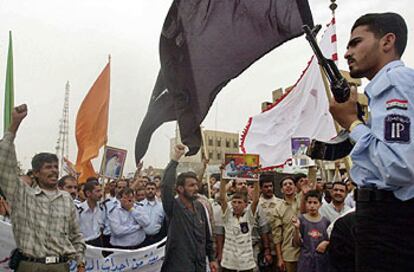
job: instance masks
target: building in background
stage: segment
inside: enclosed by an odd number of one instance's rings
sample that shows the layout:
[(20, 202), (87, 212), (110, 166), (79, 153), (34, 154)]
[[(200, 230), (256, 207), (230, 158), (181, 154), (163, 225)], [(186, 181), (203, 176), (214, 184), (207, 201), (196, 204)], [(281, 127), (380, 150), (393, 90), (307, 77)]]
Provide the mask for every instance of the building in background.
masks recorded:
[[(239, 153), (239, 133), (228, 132), (212, 130), (206, 130), (202, 129), (202, 137), (203, 141), (199, 152), (193, 156), (185, 157), (182, 158), (178, 167), (178, 172), (191, 171), (198, 173), (201, 171), (203, 164), (203, 157), (209, 158), (209, 163), (206, 172), (207, 176), (213, 173), (219, 173), (219, 167), (224, 161), (224, 157), (226, 153)], [(181, 142), (178, 128), (176, 130), (176, 136), (170, 140), (170, 159), (172, 154), (174, 146)]]

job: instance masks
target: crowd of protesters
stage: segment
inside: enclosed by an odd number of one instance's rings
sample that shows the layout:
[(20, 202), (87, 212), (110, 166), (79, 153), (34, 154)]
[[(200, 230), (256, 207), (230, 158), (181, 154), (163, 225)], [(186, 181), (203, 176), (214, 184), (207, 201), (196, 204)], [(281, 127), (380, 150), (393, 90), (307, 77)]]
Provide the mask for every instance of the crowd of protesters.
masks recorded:
[[(377, 138), (380, 132), (371, 137), (371, 128), (356, 117), (356, 90), (352, 90), (351, 99), (343, 103), (331, 103), (331, 112), (338, 123), (349, 131), (356, 143), (353, 155), (354, 175), (361, 178), (358, 191), (354, 194), (352, 181), (339, 178), (332, 183), (317, 176), (317, 168), (310, 167), (307, 174), (286, 175), (277, 179), (270, 173), (262, 173), (259, 179), (250, 182), (240, 179), (227, 180), (221, 178), (220, 173), (211, 176), (208, 182), (203, 183), (204, 173), (184, 172), (177, 175), (177, 166), (185, 151), (185, 146), (177, 145), (163, 176), (141, 176), (139, 167), (134, 178), (107, 182), (91, 177), (81, 185), (74, 176), (58, 177), (59, 161), (55, 154), (41, 152), (32, 157), (32, 170), (19, 176), (14, 140), (20, 125), (28, 112), (25, 104), (16, 107), (12, 114), (12, 122), (0, 143), (0, 220), (11, 221), (17, 249), (11, 255), (10, 268), (20, 271), (69, 271), (68, 260), (76, 260), (78, 272), (85, 271), (85, 244), (108, 248), (105, 254), (110, 254), (111, 248), (134, 249), (153, 244), (167, 236), (165, 255), (161, 271), (172, 272), (261, 271), (316, 272), (356, 271), (413, 271), (413, 194), (410, 140), (409, 117), (392, 113), (385, 120), (384, 142)], [(366, 77), (374, 82), (368, 90), (374, 104), (381, 105), (381, 110), (374, 107), (372, 114), (390, 110), (407, 111), (408, 100), (394, 99), (412, 88), (413, 71), (405, 68), (400, 59), (406, 45), (407, 28), (403, 19), (395, 13), (364, 15), (353, 27), (346, 57), (350, 66), (351, 76)], [(372, 86), (383, 92), (388, 91), (393, 95), (389, 101), (376, 97)], [(373, 118), (373, 124), (384, 123), (382, 118)], [(356, 195), (358, 207), (354, 213), (354, 195)], [(363, 63), (369, 63), (372, 67), (358, 67)], [(375, 41), (372, 46), (363, 45), (369, 41)], [(399, 253), (398, 259), (388, 257)], [(382, 126), (372, 126), (378, 131)], [(376, 53), (367, 55), (367, 50)]]
[[(326, 182), (316, 175), (316, 167), (308, 168), (308, 174), (285, 175), (277, 181), (273, 173), (262, 173), (259, 180), (251, 181), (236, 178), (231, 180), (221, 179), (221, 172), (211, 175), (207, 183), (202, 180), (209, 160), (205, 160), (201, 173), (185, 172), (177, 175), (176, 171), (180, 158), (185, 154), (185, 146), (179, 144), (175, 148), (170, 162), (164, 172), (164, 177), (152, 175), (142, 175), (140, 164), (133, 178), (104, 182), (93, 176), (81, 185), (75, 177), (68, 175), (58, 178), (58, 160), (55, 154), (41, 153), (34, 156), (32, 162), (33, 169), (24, 175), (17, 176), (17, 162), (14, 151), (13, 141), (20, 123), (27, 114), (26, 105), (20, 105), (13, 113), (12, 127), (0, 144), (0, 187), (3, 191), (0, 200), (0, 214), (3, 220), (12, 220), (16, 242), (22, 253), (23, 267), (35, 264), (40, 267), (50, 264), (50, 258), (32, 256), (43, 250), (45, 254), (59, 254), (52, 259), (58, 272), (71, 257), (81, 264), (78, 271), (82, 271), (85, 245), (108, 248), (135, 249), (153, 244), (168, 236), (162, 271), (256, 271), (319, 272), (328, 271), (330, 262), (339, 263), (344, 261), (352, 267), (352, 260), (341, 255), (341, 250), (334, 251), (329, 259), (330, 233), (339, 242), (331, 248), (341, 248), (340, 235), (335, 235), (336, 228), (331, 225), (340, 217), (352, 211), (347, 202), (353, 205), (351, 184), (338, 179), (334, 182)], [(103, 256), (112, 254), (107, 248)], [(45, 271), (53, 271), (49, 265)]]
[[(309, 168), (309, 178), (306, 174), (285, 175), (277, 181), (272, 173), (263, 173), (258, 181), (248, 181), (241, 179), (224, 180), (219, 173), (210, 175), (208, 180), (203, 181), (204, 172), (209, 160), (204, 160), (204, 166), (201, 173), (186, 172), (176, 176), (176, 167), (185, 147), (178, 145), (175, 149), (176, 153), (165, 171), (163, 180), (159, 175), (143, 175), (140, 164), (134, 177), (103, 182), (93, 176), (80, 186), (75, 176), (65, 175), (56, 182), (59, 190), (67, 192), (74, 204), (80, 231), (86, 244), (98, 247), (129, 249), (137, 249), (160, 241), (169, 233), (163, 271), (328, 271), (329, 263), (328, 253), (330, 244), (329, 234), (332, 230), (332, 223), (342, 216), (352, 211), (353, 199), (346, 196), (351, 195), (353, 188), (350, 182), (346, 183), (341, 180), (327, 182), (315, 174), (316, 168)], [(12, 208), (2, 195), (0, 199), (0, 219), (9, 221)], [(38, 179), (30, 170), (27, 174), (19, 176), (20, 182), (31, 188), (38, 186)], [(200, 255), (200, 247), (204, 248)], [(104, 255), (112, 253), (104, 251)]]

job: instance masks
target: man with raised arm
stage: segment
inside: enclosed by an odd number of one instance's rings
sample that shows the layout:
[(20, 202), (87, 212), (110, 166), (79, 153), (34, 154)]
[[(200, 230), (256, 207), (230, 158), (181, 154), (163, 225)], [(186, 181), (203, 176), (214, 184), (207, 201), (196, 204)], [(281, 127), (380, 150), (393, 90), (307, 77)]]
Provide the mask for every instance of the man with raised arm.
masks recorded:
[[(176, 170), (179, 159), (185, 154), (185, 146), (180, 144), (175, 146), (171, 161), (166, 168), (164, 173), (164, 177), (161, 183), (161, 190), (163, 207), (169, 223), (168, 234), (165, 256), (161, 271), (166, 272), (180, 272), (184, 271), (201, 272), (205, 272), (207, 264), (206, 257), (208, 257), (210, 271), (217, 272), (217, 264), (215, 260), (215, 254), (213, 246), (213, 241), (209, 230), (207, 214), (204, 208), (200, 202), (196, 200), (198, 190), (196, 174), (191, 172), (182, 173), (176, 177)], [(176, 191), (177, 197), (174, 196)]]
[(69, 193), (58, 190), (58, 159), (55, 154), (47, 153), (37, 153), (32, 160), (33, 174), (36, 180), (36, 184), (33, 188), (21, 181), (17, 174), (17, 162), (14, 143), (13, 142), (20, 124), (27, 114), (27, 106), (23, 104), (15, 108), (12, 113), (12, 121), (10, 127), (0, 142), (0, 186), (12, 207), (11, 219), (15, 241), (20, 254), (20, 262), (15, 271), (21, 272), (40, 271), (56, 272), (69, 271), (69, 260), (75, 260), (78, 264), (78, 271), (84, 271), (84, 259), (85, 245), (79, 227), (76, 208)]

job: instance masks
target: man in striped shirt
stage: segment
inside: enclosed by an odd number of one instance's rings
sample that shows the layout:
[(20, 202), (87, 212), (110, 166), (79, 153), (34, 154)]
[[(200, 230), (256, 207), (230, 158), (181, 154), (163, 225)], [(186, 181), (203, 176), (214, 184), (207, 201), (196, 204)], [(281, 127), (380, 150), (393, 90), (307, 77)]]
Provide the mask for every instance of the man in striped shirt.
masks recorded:
[(30, 187), (19, 179), (17, 172), (17, 160), (13, 141), (21, 121), (27, 116), (27, 108), (25, 104), (15, 108), (12, 114), (12, 121), (9, 129), (0, 142), (0, 186), (12, 207), (11, 220), (16, 244), (22, 255), (17, 271), (43, 271), (54, 272), (69, 271), (68, 260), (75, 260), (78, 264), (78, 271), (85, 271), (83, 263), (84, 259), (85, 245), (79, 227), (76, 208), (69, 193), (57, 190), (58, 176), (58, 160), (55, 154), (47, 153), (40, 153), (35, 155), (32, 160), (32, 168), (36, 183), (35, 187)]

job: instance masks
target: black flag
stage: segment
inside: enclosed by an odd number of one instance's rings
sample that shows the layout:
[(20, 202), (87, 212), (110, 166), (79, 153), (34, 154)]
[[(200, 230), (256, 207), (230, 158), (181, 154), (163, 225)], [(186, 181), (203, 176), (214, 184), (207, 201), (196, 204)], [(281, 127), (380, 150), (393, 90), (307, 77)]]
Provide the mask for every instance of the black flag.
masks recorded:
[(145, 154), (152, 134), (162, 123), (174, 120), (178, 121), (182, 142), (189, 147), (188, 155), (195, 155), (201, 146), (201, 136), (200, 125), (219, 91), (232, 79), (238, 76), (253, 63), (271, 50), (285, 42), (302, 34), (302, 25), (306, 24), (312, 27), (313, 22), (308, 0), (175, 0), (171, 6), (163, 26), (160, 41), (160, 55), (161, 67), (149, 105), (147, 113), (139, 130), (135, 145), (135, 154), (136, 162), (140, 161)]

